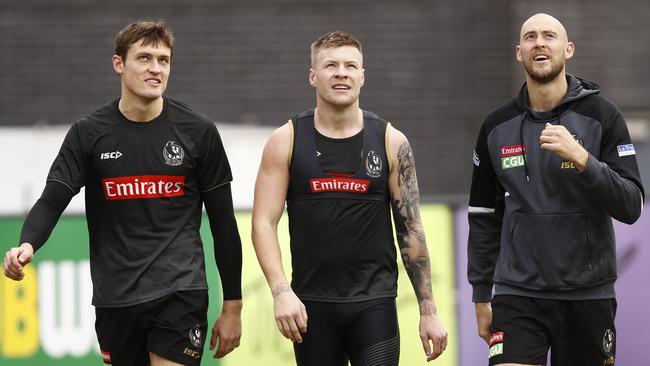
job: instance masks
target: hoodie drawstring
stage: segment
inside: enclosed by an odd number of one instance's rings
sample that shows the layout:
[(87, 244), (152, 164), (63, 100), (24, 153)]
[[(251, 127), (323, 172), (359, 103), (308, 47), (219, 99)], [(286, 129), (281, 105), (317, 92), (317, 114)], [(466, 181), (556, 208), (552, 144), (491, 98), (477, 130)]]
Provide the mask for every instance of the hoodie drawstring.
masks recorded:
[(520, 143), (522, 150), (522, 152), (524, 167), (526, 177), (526, 181), (530, 182), (529, 175), (527, 164), (526, 151), (523, 139), (523, 131), (524, 123), (526, 119), (528, 116), (528, 112), (526, 109), (523, 114), (521, 119), (520, 126)]

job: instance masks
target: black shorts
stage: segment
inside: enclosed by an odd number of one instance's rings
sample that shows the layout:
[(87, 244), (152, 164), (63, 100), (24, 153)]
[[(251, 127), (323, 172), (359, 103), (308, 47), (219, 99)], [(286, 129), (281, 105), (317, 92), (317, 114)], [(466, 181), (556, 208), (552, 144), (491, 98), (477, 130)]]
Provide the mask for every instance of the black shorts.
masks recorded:
[(112, 308), (97, 307), (95, 326), (100, 347), (105, 363), (117, 366), (149, 365), (149, 351), (169, 360), (186, 365), (200, 365), (207, 329), (208, 293), (204, 290), (197, 291), (180, 291), (149, 302), (126, 307)]
[(491, 332), (489, 365), (504, 363), (518, 363), (540, 365), (546, 365), (548, 348), (551, 352), (551, 362), (552, 366), (599, 365), (607, 366), (614, 365), (616, 346), (616, 332), (614, 322), (616, 310), (616, 299), (573, 301), (543, 299), (506, 295), (494, 296), (492, 303), (493, 317)]
[(307, 332), (302, 335), (303, 343), (294, 343), (294, 352), (298, 366), (347, 366), (349, 361), (352, 366), (389, 366), (398, 365), (399, 359), (399, 334), (395, 298), (380, 298), (366, 301), (343, 303), (335, 303), (304, 301), (308, 318)]

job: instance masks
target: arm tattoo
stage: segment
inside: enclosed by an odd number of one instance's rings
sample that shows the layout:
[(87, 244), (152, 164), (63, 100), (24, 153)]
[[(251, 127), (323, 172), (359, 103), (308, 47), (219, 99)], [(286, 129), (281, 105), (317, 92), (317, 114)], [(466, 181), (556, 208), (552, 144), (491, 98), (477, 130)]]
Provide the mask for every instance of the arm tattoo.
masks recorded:
[(285, 282), (284, 282), (275, 286), (272, 290), (272, 296), (274, 299), (282, 293), (292, 291), (292, 290), (289, 284)]
[(420, 314), (423, 315), (437, 315), (437, 309), (435, 305), (428, 304), (424, 304), (420, 306)]
[[(430, 262), (423, 228), (419, 210), (419, 193), (412, 150), (407, 141), (400, 146), (397, 156), (398, 160), (397, 173), (397, 184), (400, 195), (392, 194), (392, 208), (398, 243), (404, 265), (415, 291), (418, 300), (422, 305), (422, 300), (433, 300), (431, 280)], [(435, 308), (430, 305), (423, 305), (421, 313), (428, 310), (427, 314), (435, 313)]]

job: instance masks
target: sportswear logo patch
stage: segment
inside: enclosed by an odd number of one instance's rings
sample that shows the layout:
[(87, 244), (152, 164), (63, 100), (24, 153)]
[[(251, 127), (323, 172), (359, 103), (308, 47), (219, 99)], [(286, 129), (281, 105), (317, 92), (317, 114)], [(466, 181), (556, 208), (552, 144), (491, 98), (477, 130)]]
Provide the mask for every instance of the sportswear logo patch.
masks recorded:
[(100, 160), (113, 159), (117, 159), (124, 155), (119, 151), (112, 151), (114, 152), (109, 152), (101, 153), (100, 158)]
[(106, 364), (112, 364), (111, 353), (106, 351), (102, 351), (101, 353), (103, 361)]
[(618, 156), (620, 157), (624, 156), (635, 155), (635, 149), (633, 144), (627, 144), (625, 145), (619, 145), (617, 146)]
[(615, 336), (614, 332), (610, 329), (607, 329), (603, 335), (602, 344), (604, 352), (608, 354), (611, 352), (614, 346), (615, 342)]
[(316, 150), (316, 156), (318, 157), (322, 155), (322, 153), (320, 151)]
[(184, 176), (143, 175), (141, 176), (132, 176), (108, 178), (102, 179), (102, 184), (106, 200), (115, 200), (138, 199), (143, 198), (145, 199), (182, 196), (184, 195)]
[(310, 179), (310, 187), (312, 193), (331, 192), (346, 192), (366, 194), (370, 186), (370, 182), (367, 180), (344, 178), (317, 178), (315, 179)]
[(191, 357), (195, 359), (199, 359), (201, 355), (201, 353), (199, 352), (186, 347), (183, 352), (183, 354), (184, 354)]
[(383, 164), (383, 160), (375, 151), (371, 150), (368, 154), (366, 158), (365, 167), (366, 165), (366, 171), (367, 175), (373, 178), (377, 178), (381, 176), (382, 168)]
[(173, 141), (168, 141), (165, 146), (163, 150), (163, 157), (166, 164), (172, 166), (178, 166), (182, 164), (183, 159), (184, 155), (184, 151), (180, 145)]
[[(561, 161), (560, 169), (575, 169), (575, 164), (569, 161), (563, 161), (562, 163)], [(577, 143), (578, 141), (579, 145), (580, 145), (584, 147), (584, 143), (582, 139), (578, 136), (575, 134), (572, 135), (572, 136)]]
[(473, 154), (473, 161), (474, 165), (478, 167), (480, 164), (480, 159), (478, 154), (474, 149)]
[(190, 342), (194, 347), (199, 348), (202, 346), (202, 337), (201, 330), (199, 325), (195, 325), (194, 327), (189, 330), (189, 334), (188, 334)]

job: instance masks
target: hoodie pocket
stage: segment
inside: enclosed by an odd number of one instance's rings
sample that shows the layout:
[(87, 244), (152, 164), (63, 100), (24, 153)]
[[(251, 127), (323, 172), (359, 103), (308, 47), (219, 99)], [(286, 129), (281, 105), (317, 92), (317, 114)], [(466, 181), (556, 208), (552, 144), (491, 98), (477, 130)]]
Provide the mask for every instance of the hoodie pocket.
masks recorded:
[(500, 257), (496, 275), (497, 281), (515, 284), (525, 287), (539, 289), (552, 289), (556, 290), (590, 286), (603, 280), (603, 273), (593, 268), (592, 257), (592, 244), (589, 239), (596, 233), (590, 233), (588, 228), (593, 226), (588, 224), (589, 216), (581, 214), (551, 214), (539, 215), (520, 213), (513, 214), (508, 233), (507, 246)]

